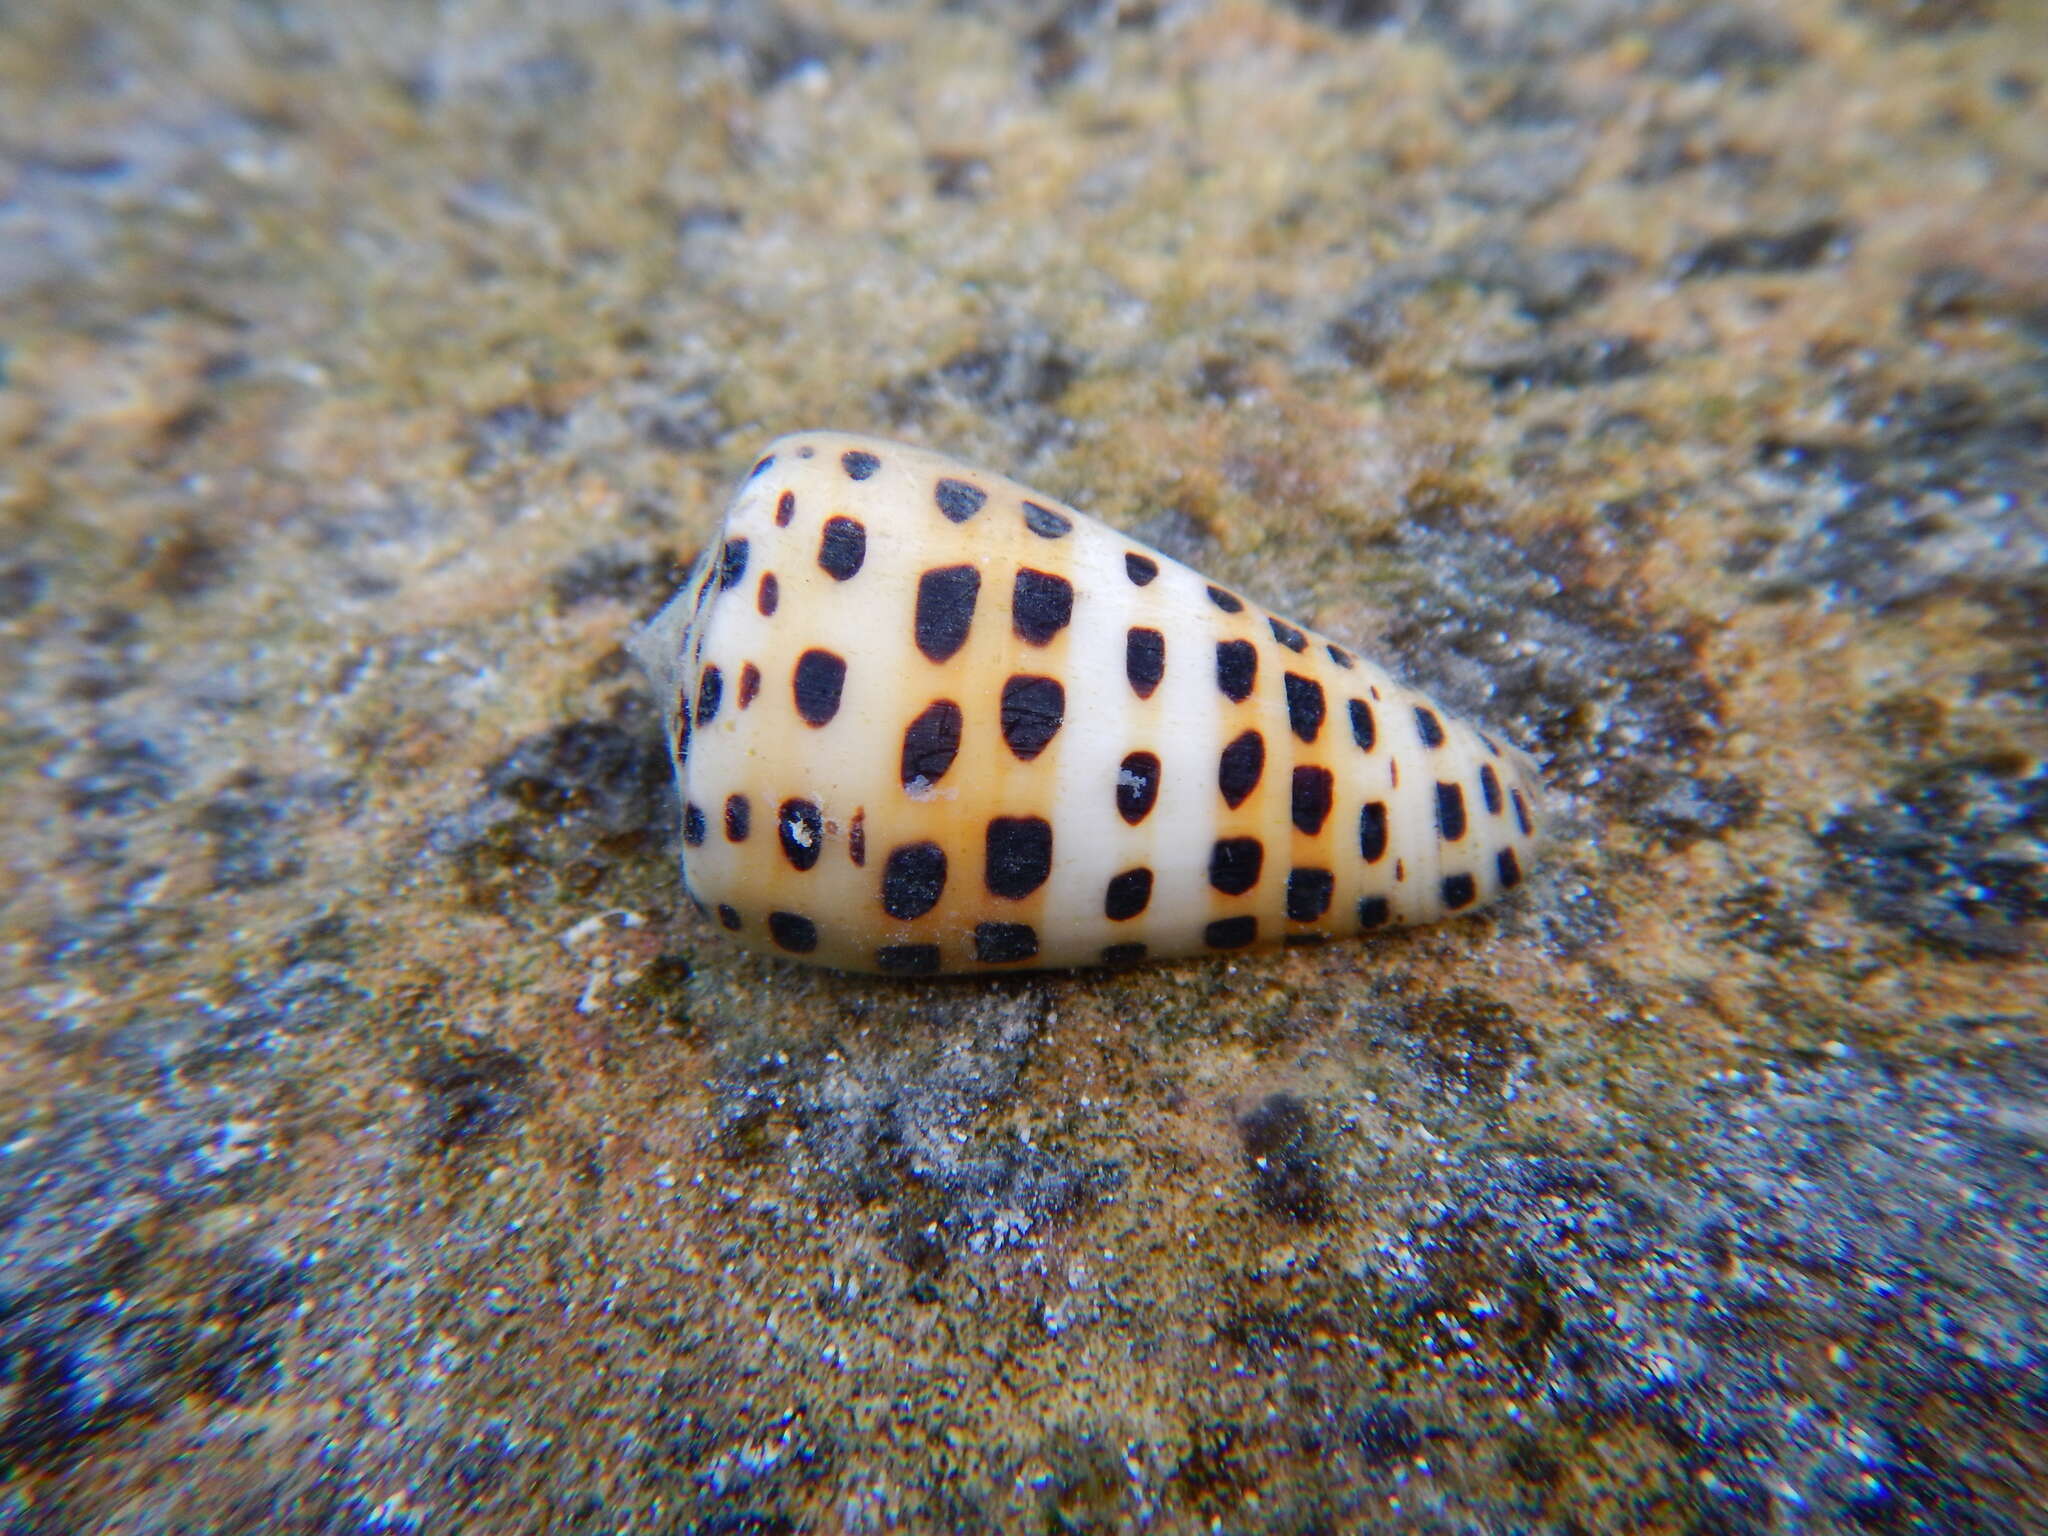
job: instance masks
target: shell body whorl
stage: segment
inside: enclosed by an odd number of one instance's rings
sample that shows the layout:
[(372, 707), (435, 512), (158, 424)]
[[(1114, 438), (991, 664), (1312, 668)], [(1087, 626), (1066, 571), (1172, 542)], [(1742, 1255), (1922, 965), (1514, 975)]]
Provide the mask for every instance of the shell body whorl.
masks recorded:
[(683, 809), (685, 879), (692, 899), (743, 942), (791, 958), (843, 969), (911, 975), (1121, 963), (1363, 932), (1473, 908), (1515, 886), (1529, 866), (1538, 801), (1525, 758), (1363, 659), (1046, 495), (923, 449), (844, 434), (805, 431), (774, 442), (737, 490), (719, 532), (674, 600), (635, 637), (634, 649), (662, 695)]

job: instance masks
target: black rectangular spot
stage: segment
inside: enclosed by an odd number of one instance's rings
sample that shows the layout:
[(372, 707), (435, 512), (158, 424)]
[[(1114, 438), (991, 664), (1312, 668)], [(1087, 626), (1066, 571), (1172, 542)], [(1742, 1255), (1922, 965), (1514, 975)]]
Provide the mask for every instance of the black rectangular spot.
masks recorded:
[(1254, 730), (1247, 730), (1227, 744), (1219, 758), (1218, 782), (1220, 791), (1229, 807), (1234, 810), (1243, 804), (1257, 786), (1262, 776), (1266, 753), (1262, 735)]
[(866, 529), (859, 521), (842, 516), (836, 516), (827, 521), (821, 536), (817, 564), (837, 581), (843, 582), (851, 579), (863, 567), (866, 551)]
[(720, 585), (722, 590), (731, 589), (743, 579), (748, 563), (749, 541), (742, 537), (727, 540), (722, 551)]
[(778, 838), (785, 856), (792, 867), (800, 871), (808, 871), (817, 864), (823, 849), (823, 817), (818, 805), (806, 799), (792, 798), (782, 803), (777, 818)]
[(1361, 857), (1368, 863), (1378, 862), (1387, 850), (1387, 823), (1386, 808), (1383, 802), (1369, 802), (1361, 807), (1359, 826), (1359, 841)]
[(1165, 661), (1165, 638), (1159, 630), (1134, 626), (1127, 632), (1126, 663), (1127, 678), (1139, 699), (1149, 699), (1162, 679)]
[(1325, 719), (1326, 708), (1324, 692), (1315, 680), (1288, 671), (1283, 677), (1291, 728), (1302, 742), (1311, 744), (1316, 740)]
[(1443, 905), (1449, 910), (1458, 910), (1470, 905), (1476, 898), (1476, 882), (1470, 873), (1459, 873), (1443, 877), (1441, 888)]
[(1390, 908), (1388, 900), (1384, 895), (1373, 895), (1360, 898), (1357, 910), (1357, 920), (1361, 929), (1372, 929), (1385, 926), (1390, 918)]
[(1330, 769), (1304, 764), (1293, 769), (1292, 788), (1292, 816), (1294, 826), (1305, 835), (1314, 836), (1320, 833), (1331, 809), (1334, 790), (1334, 780)]
[(909, 921), (924, 916), (936, 906), (944, 891), (947, 873), (947, 857), (936, 842), (922, 841), (893, 848), (885, 861), (882, 888), (882, 905), (889, 916), (900, 921)]
[(870, 477), (880, 466), (880, 461), (874, 454), (860, 450), (851, 450), (842, 455), (842, 466), (849, 477), (857, 481), (863, 481)]
[(1115, 794), (1119, 814), (1128, 824), (1135, 825), (1143, 821), (1155, 804), (1160, 784), (1161, 762), (1155, 754), (1140, 751), (1127, 755), (1120, 765)]
[(1068, 533), (1072, 526), (1071, 520), (1063, 514), (1037, 503), (1028, 500), (1022, 503), (1026, 523), (1032, 532), (1043, 538), (1058, 539)]
[(1134, 585), (1141, 587), (1148, 585), (1158, 574), (1158, 563), (1146, 555), (1134, 552), (1127, 552), (1125, 558), (1127, 576)]
[(1420, 739), (1425, 746), (1433, 749), (1443, 745), (1445, 737), (1440, 721), (1434, 712), (1426, 707), (1416, 706), (1413, 711)]
[(1064, 723), (1065, 687), (1054, 678), (1021, 674), (1011, 676), (1005, 683), (1001, 704), (1000, 725), (1006, 743), (1018, 760), (1030, 762), (1043, 751)]
[(1241, 702), (1250, 696), (1255, 686), (1257, 673), (1257, 653), (1251, 642), (1242, 640), (1229, 640), (1217, 643), (1216, 674), (1219, 688), (1232, 701)]
[(1065, 578), (1024, 566), (1016, 572), (1013, 588), (1012, 615), (1014, 632), (1029, 645), (1044, 646), (1071, 622), (1074, 598), (1073, 584)]
[(1017, 963), (1035, 958), (1038, 953), (1038, 937), (1031, 925), (1018, 923), (981, 923), (975, 928), (975, 955), (978, 962), (988, 964)]
[(771, 936), (777, 945), (787, 951), (799, 954), (809, 954), (817, 948), (818, 936), (816, 926), (811, 920), (798, 914), (780, 910), (769, 913), (768, 921)]
[(1496, 855), (1496, 868), (1500, 884), (1503, 889), (1510, 889), (1518, 885), (1522, 877), (1517, 856), (1513, 848), (1503, 848)]
[(1436, 786), (1437, 817), (1440, 836), (1444, 842), (1458, 842), (1465, 834), (1467, 821), (1462, 788), (1455, 784), (1439, 782)]
[(708, 725), (716, 718), (722, 699), (722, 673), (714, 663), (703, 668), (700, 679), (696, 712), (696, 724), (700, 727)]
[(906, 944), (880, 947), (876, 952), (875, 961), (878, 971), (893, 975), (926, 975), (938, 973), (941, 968), (941, 951), (937, 944)]
[(986, 502), (986, 494), (977, 487), (957, 479), (947, 478), (939, 480), (935, 489), (935, 501), (939, 510), (953, 523), (962, 523), (975, 515)]
[(948, 772), (958, 753), (962, 738), (963, 712), (953, 700), (939, 699), (927, 706), (905, 730), (900, 760), (900, 778), (905, 787), (934, 785)]
[(1503, 803), (1499, 780), (1491, 764), (1483, 764), (1480, 773), (1480, 785), (1486, 810), (1490, 815), (1497, 815), (1501, 812)]
[(920, 576), (914, 623), (914, 638), (920, 652), (936, 664), (950, 660), (967, 641), (975, 612), (982, 573), (972, 564), (928, 569)]
[(1326, 913), (1331, 903), (1334, 890), (1334, 877), (1332, 871), (1310, 868), (1295, 868), (1290, 872), (1287, 890), (1287, 914), (1290, 920), (1298, 922), (1316, 921)]
[(1216, 890), (1231, 896), (1243, 895), (1259, 882), (1263, 863), (1263, 846), (1256, 837), (1234, 837), (1215, 840), (1213, 845), (1208, 874), (1210, 883)]
[(991, 894), (1008, 899), (1021, 899), (1039, 888), (1049, 877), (1053, 851), (1053, 831), (1050, 823), (1039, 817), (998, 817), (991, 818), (985, 832), (985, 883)]
[(1105, 891), (1104, 913), (1111, 921), (1126, 921), (1143, 913), (1148, 905), (1153, 886), (1154, 877), (1152, 869), (1142, 866), (1123, 871), (1111, 879)]
[(847, 668), (844, 660), (834, 652), (813, 648), (802, 653), (793, 674), (792, 689), (795, 707), (799, 715), (812, 727), (821, 727), (829, 723), (839, 710)]
[(1110, 967), (1128, 967), (1142, 962), (1147, 956), (1147, 946), (1140, 942), (1112, 944), (1101, 951), (1101, 963)]
[(1364, 700), (1354, 698), (1349, 701), (1349, 711), (1354, 739), (1362, 750), (1370, 752), (1376, 743), (1376, 729), (1374, 716), (1370, 705)]
[(1243, 948), (1254, 943), (1257, 937), (1257, 918), (1251, 915), (1241, 915), (1210, 922), (1204, 930), (1204, 942), (1211, 948), (1222, 950)]

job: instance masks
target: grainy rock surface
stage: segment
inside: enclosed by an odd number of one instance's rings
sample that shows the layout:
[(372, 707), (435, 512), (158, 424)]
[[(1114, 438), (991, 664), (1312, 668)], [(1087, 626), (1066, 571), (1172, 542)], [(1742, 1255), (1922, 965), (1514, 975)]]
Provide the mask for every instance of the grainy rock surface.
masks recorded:
[[(2048, 771), (2048, 29), (2034, 0), (1148, 0), (1051, 3), (43, 4), (0, 11), (0, 924), (11, 971), (0, 1035), (0, 1532), (1051, 1532), (2016, 1533), (2048, 1529)], [(805, 973), (738, 954), (681, 904), (657, 716), (619, 642), (664, 596), (758, 442), (812, 424), (903, 434), (1028, 478), (1381, 656), (1540, 755), (1558, 812), (1548, 859), (1519, 897), (1481, 918), (1363, 943), (1124, 973), (917, 986)]]

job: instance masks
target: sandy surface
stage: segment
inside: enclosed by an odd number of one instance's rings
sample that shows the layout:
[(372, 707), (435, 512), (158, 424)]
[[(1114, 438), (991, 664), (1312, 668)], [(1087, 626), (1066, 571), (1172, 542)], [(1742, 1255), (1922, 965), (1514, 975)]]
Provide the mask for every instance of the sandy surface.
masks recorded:
[[(0, 1531), (39, 1532), (2016, 1532), (2048, 1529), (2048, 964), (2048, 27), (2033, 0), (1813, 0), (1696, 6), (1629, 0), (1206, 0), (1045, 5), (42, 4), (0, 11), (0, 941)], [(737, 953), (681, 901), (659, 725), (621, 640), (664, 597), (760, 442), (811, 425), (913, 438), (1030, 480), (1366, 650), (1533, 750), (1551, 787), (1555, 838), (1527, 889), (1493, 914), (1367, 943), (1138, 971), (921, 986), (803, 972)]]

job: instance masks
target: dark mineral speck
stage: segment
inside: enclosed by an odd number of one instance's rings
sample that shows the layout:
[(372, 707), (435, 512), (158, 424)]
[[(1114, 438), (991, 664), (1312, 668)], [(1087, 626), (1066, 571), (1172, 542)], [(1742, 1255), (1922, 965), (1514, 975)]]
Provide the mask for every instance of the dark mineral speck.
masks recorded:
[(1275, 1093), (1243, 1117), (1239, 1128), (1255, 1201), (1269, 1214), (1302, 1224), (1323, 1221), (1330, 1213), (1330, 1198), (1320, 1160), (1320, 1137), (1312, 1109), (1292, 1094)]
[(503, 1133), (528, 1112), (535, 1098), (531, 1064), (520, 1055), (502, 1048), (479, 1043), (432, 1048), (413, 1068), (413, 1077), (421, 1092), (419, 1135), (423, 1144), (436, 1149), (452, 1149)]

